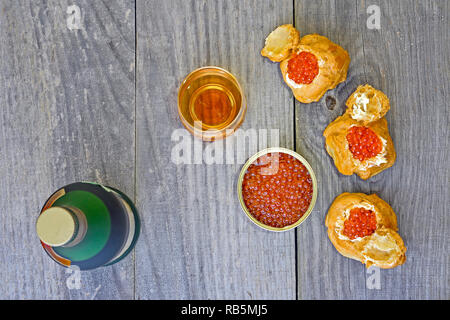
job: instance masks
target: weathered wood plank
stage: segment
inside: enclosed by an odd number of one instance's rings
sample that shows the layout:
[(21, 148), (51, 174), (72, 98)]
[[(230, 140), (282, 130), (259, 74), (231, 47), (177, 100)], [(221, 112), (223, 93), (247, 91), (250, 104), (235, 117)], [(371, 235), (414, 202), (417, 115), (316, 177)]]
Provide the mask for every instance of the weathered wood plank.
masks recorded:
[[(172, 131), (183, 128), (177, 113), (177, 90), (184, 77), (195, 68), (207, 65), (218, 65), (231, 71), (240, 81), (248, 101), (248, 111), (242, 129), (280, 129), (280, 145), (293, 148), (293, 101), (291, 95), (280, 83), (279, 67), (260, 57), (259, 52), (263, 46), (265, 37), (277, 25), (292, 22), (292, 1), (262, 2), (242, 1), (137, 1), (138, 50), (137, 70), (137, 204), (143, 217), (143, 233), (136, 250), (136, 298), (141, 299), (265, 299), (294, 299), (296, 294), (295, 281), (295, 235), (293, 231), (280, 234), (266, 232), (253, 225), (241, 211), (235, 189), (241, 164), (177, 165), (171, 162), (171, 151), (176, 143), (171, 141)], [(232, 136), (225, 140), (235, 148), (237, 143)], [(203, 148), (212, 144), (203, 142)]]
[(422, 299), (450, 299), (449, 278), (449, 252), (448, 248), (450, 220), (448, 216), (448, 188), (449, 178), (446, 160), (449, 155), (448, 143), (449, 139), (448, 131), (449, 119), (448, 109), (449, 79), (448, 59), (449, 47), (449, 7), (447, 1), (401, 2), (390, 1), (385, 4), (380, 3), (383, 18), (381, 32), (363, 32), (365, 43), (365, 57), (367, 64), (372, 66), (371, 71), (367, 73), (368, 80), (384, 90), (390, 98), (392, 107), (387, 117), (391, 134), (395, 142), (398, 159), (392, 171), (369, 185), (370, 190), (378, 193), (391, 204), (398, 215), (400, 232), (408, 247), (406, 264), (400, 268), (382, 272), (382, 290), (367, 290), (367, 298)]
[[(298, 250), (298, 299), (307, 299), (364, 297), (364, 274), (362, 264), (354, 263), (337, 255), (335, 250), (329, 242), (324, 225), (324, 220), (328, 207), (336, 195), (348, 189), (355, 183), (356, 179), (344, 177), (339, 174), (330, 160), (325, 151), (322, 133), (326, 126), (343, 111), (345, 99), (359, 83), (364, 71), (356, 66), (363, 66), (362, 42), (355, 27), (356, 7), (353, 11), (341, 9), (342, 1), (323, 1), (314, 7), (310, 6), (310, 2), (296, 1), (295, 16), (295, 25), (302, 35), (318, 33), (339, 44), (348, 51), (352, 59), (347, 82), (330, 91), (318, 103), (302, 104), (297, 101), (295, 105), (296, 141), (296, 150), (308, 159), (316, 172), (319, 188), (319, 193), (315, 208), (308, 221), (297, 230)], [(336, 101), (334, 108), (330, 110), (326, 103), (326, 96), (334, 97)]]
[[(445, 99), (448, 95), (448, 68), (445, 63), (448, 59), (448, 2), (386, 1), (377, 3), (381, 10), (381, 30), (366, 29), (367, 7), (372, 4), (364, 1), (325, 1), (312, 11), (306, 1), (296, 1), (296, 25), (304, 34), (319, 33), (338, 43), (348, 50), (352, 59), (347, 81), (325, 95), (337, 98), (335, 110), (328, 110), (324, 97), (320, 102), (308, 105), (296, 103), (296, 132), (297, 150), (304, 154), (313, 163), (318, 175), (320, 195), (311, 222), (298, 230), (298, 242), (299, 298), (351, 299), (449, 299), (448, 277), (448, 236), (449, 220), (446, 210), (448, 203), (448, 170), (445, 160), (448, 156), (448, 103)], [(325, 215), (333, 199), (342, 192), (355, 192), (376, 193), (391, 204), (398, 216), (400, 232), (408, 247), (406, 264), (393, 270), (381, 270), (381, 290), (366, 290), (366, 269), (358, 262), (339, 256), (327, 238), (324, 223)], [(346, 177), (337, 172), (331, 158), (326, 154), (322, 132), (328, 124), (344, 111), (346, 99), (357, 86), (366, 82), (384, 91), (391, 100), (391, 111), (386, 115), (397, 152), (397, 162), (392, 168), (365, 182), (356, 177)]]
[[(5, 299), (129, 299), (134, 297), (134, 264), (132, 255), (116, 266), (81, 273), (81, 289), (68, 290), (66, 280), (71, 276), (49, 258), (42, 249), (35, 233), (34, 224), (42, 204), (55, 189), (68, 183), (83, 180), (96, 181), (119, 188), (132, 197), (134, 196), (134, 147), (135, 143), (134, 92), (135, 20), (134, 22), (134, 1), (62, 1), (1, 1), (0, 6), (0, 99), (0, 170), (1, 180), (0, 211), (0, 298)], [(82, 10), (81, 30), (69, 30), (66, 23), (68, 7), (75, 4)]]

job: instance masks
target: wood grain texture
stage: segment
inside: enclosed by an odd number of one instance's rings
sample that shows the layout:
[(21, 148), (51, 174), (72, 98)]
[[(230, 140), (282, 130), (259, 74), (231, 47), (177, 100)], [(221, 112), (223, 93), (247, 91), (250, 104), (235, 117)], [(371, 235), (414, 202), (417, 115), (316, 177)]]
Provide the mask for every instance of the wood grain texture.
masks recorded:
[[(449, 1), (279, 0), (275, 1), (229, 0), (214, 1), (200, 0), (116, 0), (112, 1), (64, 0), (12, 1), (0, 1), (0, 227), (0, 299), (396, 299), (449, 299), (449, 220), (446, 209), (449, 205), (448, 141)], [(248, 102), (248, 109), (242, 130), (279, 129), (280, 146), (295, 149), (309, 161), (315, 170), (319, 185), (319, 196), (313, 213), (296, 231), (273, 233), (261, 230), (250, 222), (241, 210), (236, 193), (236, 182), (242, 165), (234, 151), (233, 163), (176, 165), (171, 160), (173, 130), (183, 130), (177, 111), (177, 90), (183, 78), (193, 69), (207, 65), (218, 65), (232, 72), (240, 81)], [(93, 180), (118, 188), (135, 200), (142, 219), (141, 235), (134, 253), (115, 266), (82, 273), (80, 290), (69, 290), (65, 282), (71, 275), (46, 256), (35, 234), (34, 223), (44, 201), (58, 187), (78, 180)], [(408, 247), (406, 264), (393, 270), (381, 270), (381, 290), (366, 289), (367, 274), (364, 265), (339, 255), (326, 236), (324, 221), (329, 205), (342, 192), (374, 192), (390, 203), (398, 216), (400, 232)], [(325, 151), (322, 132), (329, 123), (344, 112), (346, 100), (359, 84), (368, 83), (385, 92), (392, 102), (387, 118), (398, 156), (393, 167), (367, 181), (341, 175)], [(352, 59), (347, 81), (325, 95), (321, 101), (306, 105), (295, 101), (290, 90), (283, 82), (278, 66), (259, 56), (265, 38), (277, 25), (293, 22), (302, 34), (317, 33), (325, 35), (348, 50)], [(82, 9), (82, 30), (68, 30), (66, 8), (74, 4)], [(381, 30), (366, 29), (367, 6), (377, 4), (381, 10)], [(199, 144), (208, 151), (222, 143), (235, 150), (239, 143), (234, 135), (221, 142)], [(245, 148), (243, 159), (266, 146), (262, 143), (255, 149)], [(335, 107), (326, 101), (328, 95), (336, 100)], [(223, 156), (231, 156), (228, 147)]]
[[(184, 77), (191, 71), (201, 66), (212, 65), (221, 66), (235, 74), (243, 87), (248, 103), (248, 111), (242, 129), (280, 129), (280, 145), (293, 148), (293, 101), (290, 93), (281, 86), (278, 66), (262, 58), (259, 53), (264, 44), (264, 39), (277, 25), (292, 22), (292, 1), (264, 2), (240, 1), (137, 1), (138, 51), (137, 66), (137, 205), (143, 217), (143, 233), (136, 249), (136, 299), (294, 299), (296, 294), (295, 275), (295, 235), (293, 231), (277, 234), (262, 230), (252, 224), (241, 210), (236, 192), (236, 182), (242, 164), (176, 165), (171, 162), (171, 150), (177, 141), (171, 141), (172, 131), (183, 128), (177, 114), (177, 90)], [(236, 143), (233, 136), (225, 140), (235, 149)], [(203, 148), (211, 147), (212, 143), (202, 143)]]
[[(393, 1), (324, 1), (313, 8), (305, 1), (296, 1), (296, 26), (303, 34), (318, 33), (325, 35), (348, 50), (352, 60), (347, 81), (325, 95), (334, 97), (338, 101), (334, 110), (328, 110), (325, 97), (317, 103), (306, 105), (296, 102), (296, 133), (297, 149), (311, 161), (317, 170), (320, 194), (310, 222), (298, 230), (298, 243), (299, 299), (446, 299), (450, 298), (448, 282), (449, 277), (448, 240), (449, 219), (447, 214), (449, 177), (446, 159), (449, 155), (448, 148), (448, 58), (448, 1), (401, 2)], [(324, 220), (329, 206), (335, 197), (343, 192), (355, 192), (376, 193), (392, 206), (398, 217), (399, 232), (408, 247), (406, 264), (392, 270), (381, 270), (381, 290), (366, 290), (366, 272), (363, 265), (338, 254), (327, 238)], [(358, 85), (368, 83), (388, 94), (391, 102), (391, 110), (386, 116), (397, 153), (397, 161), (393, 167), (367, 181), (341, 175), (335, 168), (332, 160), (325, 151), (322, 133), (326, 126), (345, 110), (345, 101)], [(367, 7), (372, 4), (378, 4), (381, 10), (381, 30), (366, 29)]]
[[(0, 6), (0, 102), (0, 166), (1, 184), (0, 207), (0, 299), (126, 299), (134, 296), (134, 265), (132, 255), (115, 266), (81, 273), (81, 289), (68, 290), (65, 282), (71, 275), (51, 260), (41, 247), (33, 226), (44, 202), (53, 191), (66, 184), (81, 180), (96, 181), (119, 188), (132, 197), (134, 196), (134, 48), (134, 1), (1, 1)], [(82, 9), (82, 30), (69, 30), (66, 25), (67, 7), (75, 3)]]
[[(365, 290), (365, 280), (363, 266), (359, 263), (355, 263), (338, 255), (328, 239), (324, 223), (326, 212), (334, 197), (358, 182), (354, 177), (348, 178), (339, 174), (330, 160), (325, 150), (324, 145), (323, 131), (328, 124), (343, 112), (346, 98), (359, 83), (359, 78), (363, 70), (356, 67), (364, 64), (363, 58), (362, 45), (355, 20), (356, 10), (341, 10), (342, 1), (322, 1), (313, 6), (309, 2), (297, 1), (295, 9), (296, 20), (295, 25), (302, 35), (316, 33), (326, 36), (332, 41), (339, 44), (350, 53), (351, 61), (347, 81), (331, 91), (327, 92), (318, 103), (302, 104), (296, 101), (295, 107), (296, 139), (296, 151), (303, 155), (312, 165), (317, 175), (319, 193), (315, 207), (308, 221), (297, 230), (298, 252), (298, 299), (345, 298), (355, 297), (364, 298)], [(334, 97), (337, 101), (334, 109), (330, 110), (326, 103), (326, 96)], [(338, 21), (338, 15), (343, 17)]]

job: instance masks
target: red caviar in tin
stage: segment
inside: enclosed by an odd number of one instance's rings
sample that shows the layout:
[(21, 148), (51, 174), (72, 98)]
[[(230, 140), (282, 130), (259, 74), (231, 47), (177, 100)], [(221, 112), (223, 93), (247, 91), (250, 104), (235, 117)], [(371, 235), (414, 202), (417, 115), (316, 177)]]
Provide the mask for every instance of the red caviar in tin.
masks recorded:
[(309, 52), (303, 51), (298, 54), (294, 54), (294, 55), (288, 62), (287, 72), (290, 79), (298, 84), (311, 84), (319, 72), (319, 68), (318, 61), (315, 55)]
[(353, 156), (355, 158), (361, 161), (374, 157), (379, 154), (382, 150), (382, 143), (380, 139), (372, 129), (365, 127), (352, 126), (348, 131), (346, 138), (349, 145), (349, 149)]
[(269, 153), (260, 157), (253, 163), (248, 168), (244, 176), (242, 186), (242, 193), (244, 202), (250, 214), (263, 224), (273, 227), (282, 228), (293, 224), (299, 220), (307, 211), (311, 202), (313, 193), (313, 186), (311, 177), (306, 167), (297, 158), (285, 153)]
[(343, 234), (352, 240), (361, 237), (369, 236), (375, 232), (377, 226), (375, 213), (371, 210), (368, 210), (364, 208), (353, 208), (350, 212), (349, 217), (345, 220), (344, 225)]

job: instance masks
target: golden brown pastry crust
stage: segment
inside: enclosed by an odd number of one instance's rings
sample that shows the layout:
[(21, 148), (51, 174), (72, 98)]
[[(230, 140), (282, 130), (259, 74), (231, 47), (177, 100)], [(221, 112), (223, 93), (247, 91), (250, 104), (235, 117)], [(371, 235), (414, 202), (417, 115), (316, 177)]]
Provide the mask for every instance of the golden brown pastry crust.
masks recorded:
[(266, 57), (275, 62), (280, 62), (289, 57), (294, 49), (299, 45), (300, 39), (300, 34), (298, 30), (294, 28), (292, 24), (286, 24), (278, 27), (273, 31), (268, 36), (265, 41), (265, 47), (261, 50), (261, 55)]
[(319, 69), (319, 73), (310, 84), (299, 85), (295, 85), (290, 81), (287, 80), (287, 71), (289, 58), (284, 60), (280, 63), (280, 67), (285, 83), (291, 88), (296, 99), (303, 103), (308, 103), (321, 100), (320, 99), (327, 91), (334, 88), (346, 79), (350, 60), (348, 52), (338, 45), (332, 42), (326, 37), (316, 34), (311, 34), (301, 38), (299, 46), (295, 49), (295, 53), (299, 53), (305, 51), (312, 53), (318, 59)]
[(339, 117), (334, 121), (328, 125), (323, 134), (325, 138), (326, 148), (327, 152), (334, 160), (335, 165), (339, 172), (345, 175), (351, 175), (354, 173), (358, 174), (360, 178), (365, 180), (392, 166), (396, 158), (396, 154), (392, 140), (389, 134), (387, 123), (385, 118), (364, 125), (373, 130), (378, 136), (384, 140), (383, 149), (380, 156), (386, 162), (379, 164), (374, 163), (372, 159), (361, 162), (353, 157), (349, 149), (346, 136), (351, 126), (360, 126), (363, 124), (351, 118), (349, 114), (345, 113), (344, 115)]
[[(360, 261), (368, 267), (375, 265), (381, 268), (393, 268), (406, 262), (406, 248), (402, 239), (397, 232), (398, 228), (396, 215), (390, 206), (375, 194), (369, 195), (361, 193), (343, 193), (337, 197), (331, 205), (325, 220), (325, 224), (328, 229), (328, 237), (338, 251), (346, 257)], [(342, 234), (343, 224), (349, 211), (356, 207), (362, 207), (369, 208), (375, 212), (377, 221), (377, 228), (372, 235), (351, 240)]]
[(367, 83), (366, 85), (358, 87), (355, 92), (352, 93), (346, 102), (347, 109), (346, 111), (352, 118), (365, 124), (381, 119), (390, 109), (389, 99), (383, 92), (375, 89)]

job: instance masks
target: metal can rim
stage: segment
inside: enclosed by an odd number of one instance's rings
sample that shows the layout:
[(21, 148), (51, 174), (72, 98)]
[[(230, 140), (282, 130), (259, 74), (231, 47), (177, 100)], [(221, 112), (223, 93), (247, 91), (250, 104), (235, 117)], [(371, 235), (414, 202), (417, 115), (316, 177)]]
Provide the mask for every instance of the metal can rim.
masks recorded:
[[(237, 189), (239, 201), (242, 209), (248, 218), (255, 224), (261, 228), (265, 230), (276, 232), (282, 232), (294, 229), (304, 222), (309, 216), (313, 210), (317, 199), (318, 189), (317, 180), (314, 171), (308, 161), (302, 156), (296, 152), (292, 150), (286, 148), (278, 147), (270, 147), (272, 148), (267, 148), (260, 151), (255, 154), (248, 159), (242, 168), (240, 172), (237, 185)], [(250, 213), (245, 204), (243, 199), (242, 190), (242, 186), (244, 175), (248, 168), (254, 161), (260, 157), (265, 154), (272, 153), (278, 153), (276, 152), (289, 154), (299, 160), (307, 169), (311, 177), (313, 186), (313, 194), (308, 210), (304, 213), (302, 217), (293, 224), (280, 228), (269, 226), (264, 224), (258, 220)]]

